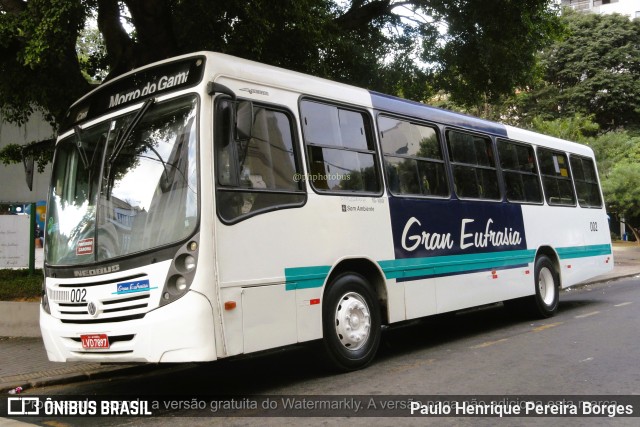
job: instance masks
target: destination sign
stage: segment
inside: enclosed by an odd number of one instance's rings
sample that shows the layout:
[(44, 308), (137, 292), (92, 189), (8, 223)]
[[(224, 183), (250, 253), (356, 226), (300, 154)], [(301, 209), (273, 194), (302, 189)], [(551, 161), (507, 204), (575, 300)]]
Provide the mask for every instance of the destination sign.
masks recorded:
[(173, 91), (183, 89), (194, 86), (201, 82), (203, 76), (205, 59), (202, 55), (190, 58), (176, 61), (136, 72), (112, 83), (105, 83), (83, 100), (70, 108), (61, 129), (63, 131), (89, 119), (97, 117), (112, 110), (143, 101), (148, 98)]

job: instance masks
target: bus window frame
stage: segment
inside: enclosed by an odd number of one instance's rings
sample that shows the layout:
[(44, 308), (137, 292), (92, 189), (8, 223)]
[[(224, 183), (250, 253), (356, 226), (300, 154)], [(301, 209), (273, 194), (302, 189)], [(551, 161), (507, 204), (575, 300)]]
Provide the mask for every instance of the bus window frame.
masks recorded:
[[(604, 206), (604, 199), (603, 195), (597, 167), (594, 157), (585, 156), (573, 153), (568, 153), (568, 158), (569, 164), (571, 171), (572, 180), (576, 197), (576, 202), (578, 207), (586, 209), (602, 209)], [(600, 205), (584, 205), (580, 203), (580, 199), (578, 193), (577, 183), (573, 169), (572, 160), (574, 158), (579, 159), (582, 161), (586, 160), (590, 161), (594, 173), (596, 178), (595, 184), (597, 185), (600, 202)], [(582, 182), (589, 183), (586, 181), (580, 181)]]
[[(298, 101), (298, 106), (300, 122), (299, 123), (301, 135), (302, 149), (304, 153), (304, 160), (307, 170), (304, 181), (316, 194), (323, 195), (347, 196), (360, 197), (372, 197), (377, 198), (382, 197), (385, 191), (385, 179), (382, 162), (381, 150), (377, 136), (376, 122), (368, 109), (360, 106), (341, 102), (335, 100), (312, 96), (302, 95)], [(308, 149), (314, 147), (332, 149), (372, 155), (376, 176), (376, 182), (378, 186), (378, 191), (374, 192), (359, 190), (335, 190), (318, 188), (309, 177), (313, 174)], [(365, 137), (368, 143), (370, 142), (373, 150), (359, 150), (351, 148), (341, 148), (337, 146), (331, 146), (318, 144), (308, 143), (305, 134), (303, 121), (304, 121), (302, 106), (303, 102), (312, 102), (352, 112), (360, 113), (364, 117)]]
[[(532, 205), (539, 206), (544, 205), (546, 200), (540, 172), (536, 148), (533, 144), (507, 138), (508, 137), (497, 137), (495, 142), (499, 167), (504, 186), (504, 199), (509, 203)], [(541, 202), (510, 200), (508, 197), (506, 175), (505, 177), (505, 172), (510, 172), (521, 173), (523, 172), (502, 167), (500, 152), (498, 145), (501, 141), (505, 143), (523, 146), (525, 146), (532, 149), (534, 161), (536, 169), (535, 173), (522, 173), (526, 175), (536, 175), (541, 197)]]
[[(395, 197), (436, 200), (451, 200), (455, 194), (452, 188), (452, 175), (447, 153), (446, 146), (444, 146), (444, 138), (441, 124), (422, 120), (412, 117), (395, 114), (385, 111), (381, 111), (376, 114), (375, 121), (377, 132), (377, 138), (379, 142), (380, 159), (382, 163), (382, 167), (385, 181), (385, 187), (388, 193)], [(433, 163), (442, 164), (444, 173), (446, 186), (448, 190), (448, 196), (443, 196), (422, 194), (404, 193), (397, 193), (392, 191), (386, 163), (386, 156), (383, 146), (379, 121), (381, 117), (406, 122), (412, 125), (427, 127), (434, 129), (441, 152), (442, 160), (408, 155), (400, 155), (390, 154), (388, 157), (410, 159), (419, 162), (419, 161)]]
[[(535, 148), (537, 161), (538, 161), (538, 168), (541, 180), (544, 198), (544, 202), (547, 206), (554, 207), (577, 207), (578, 205), (577, 197), (573, 175), (570, 164), (569, 153), (563, 150), (559, 150), (544, 146), (537, 145)], [(547, 192), (544, 183), (544, 177), (547, 176), (556, 179), (561, 179), (556, 176), (548, 175), (542, 173), (542, 169), (540, 166), (540, 159), (539, 150), (548, 151), (552, 153), (561, 154), (565, 156), (567, 163), (567, 170), (570, 175), (568, 179), (571, 184), (571, 188), (573, 193), (573, 204), (554, 203), (550, 203), (551, 196), (547, 200)]]
[[(465, 128), (446, 126), (443, 130), (443, 141), (449, 167), (450, 174), (452, 195), (459, 200), (465, 200), (499, 203), (506, 201), (506, 197), (498, 155), (496, 144), (496, 137), (491, 135), (475, 131)], [(456, 190), (454, 171), (454, 165), (473, 167), (477, 169), (492, 170), (495, 172), (497, 185), (499, 194), (497, 198), (475, 197), (468, 197), (460, 196)], [(456, 132), (473, 136), (489, 140), (491, 148), (493, 154), (494, 166), (490, 167), (458, 162), (453, 161), (449, 148), (449, 140), (448, 136), (449, 132)]]
[[(212, 111), (213, 121), (213, 147), (214, 159), (213, 163), (214, 173), (214, 198), (216, 205), (216, 215), (221, 222), (226, 225), (233, 225), (259, 215), (280, 210), (301, 208), (306, 205), (308, 198), (308, 193), (304, 184), (298, 181), (299, 191), (264, 189), (256, 189), (239, 187), (234, 184), (228, 185), (221, 185), (217, 160), (218, 151), (221, 145), (217, 122), (220, 102), (248, 101), (252, 102), (254, 114), (256, 110), (261, 108), (272, 111), (279, 112), (285, 115), (288, 120), (294, 158), (295, 168), (294, 174), (300, 176), (304, 173), (299, 138), (297, 130), (297, 122), (296, 115), (288, 108), (281, 104), (270, 103), (243, 98), (233, 99), (226, 95), (220, 95), (214, 99)], [(278, 204), (241, 214), (232, 219), (225, 218), (220, 211), (219, 191), (229, 193), (256, 193), (302, 195), (302, 201)], [(232, 161), (237, 162), (237, 155), (234, 155)], [(235, 131), (230, 130), (232, 139)], [(229, 143), (237, 143), (235, 139)]]

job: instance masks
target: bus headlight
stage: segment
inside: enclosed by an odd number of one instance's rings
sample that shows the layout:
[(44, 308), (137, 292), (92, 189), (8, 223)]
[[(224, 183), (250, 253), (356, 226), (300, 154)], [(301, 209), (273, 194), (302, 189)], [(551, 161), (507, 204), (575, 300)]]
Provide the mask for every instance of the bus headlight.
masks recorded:
[(175, 260), (175, 265), (178, 270), (183, 273), (188, 273), (196, 269), (196, 261), (195, 257), (189, 254), (182, 254)]
[(187, 293), (193, 281), (196, 272), (198, 253), (198, 236), (196, 235), (192, 240), (177, 250), (170, 268), (167, 275), (167, 279), (165, 283), (160, 302), (161, 307), (178, 299)]
[(187, 280), (184, 276), (180, 275), (173, 275), (168, 281), (167, 285), (167, 289), (172, 295), (176, 296), (182, 293), (187, 290), (189, 284), (188, 284)]

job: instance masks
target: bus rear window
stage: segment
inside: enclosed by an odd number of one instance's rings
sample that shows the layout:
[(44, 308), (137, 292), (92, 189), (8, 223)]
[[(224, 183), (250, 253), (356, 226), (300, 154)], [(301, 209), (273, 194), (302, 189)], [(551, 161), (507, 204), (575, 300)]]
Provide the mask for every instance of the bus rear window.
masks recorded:
[(602, 207), (602, 201), (595, 166), (592, 159), (572, 155), (570, 159), (578, 200), (581, 207), (598, 208)]

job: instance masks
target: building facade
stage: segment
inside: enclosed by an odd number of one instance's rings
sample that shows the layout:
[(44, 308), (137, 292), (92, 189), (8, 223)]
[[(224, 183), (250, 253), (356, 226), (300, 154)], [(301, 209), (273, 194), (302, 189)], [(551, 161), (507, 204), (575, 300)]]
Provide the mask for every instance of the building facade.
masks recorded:
[(561, 0), (562, 6), (569, 7), (577, 11), (589, 12), (601, 14), (611, 14), (616, 13), (628, 16), (631, 19), (640, 18), (640, 0)]

